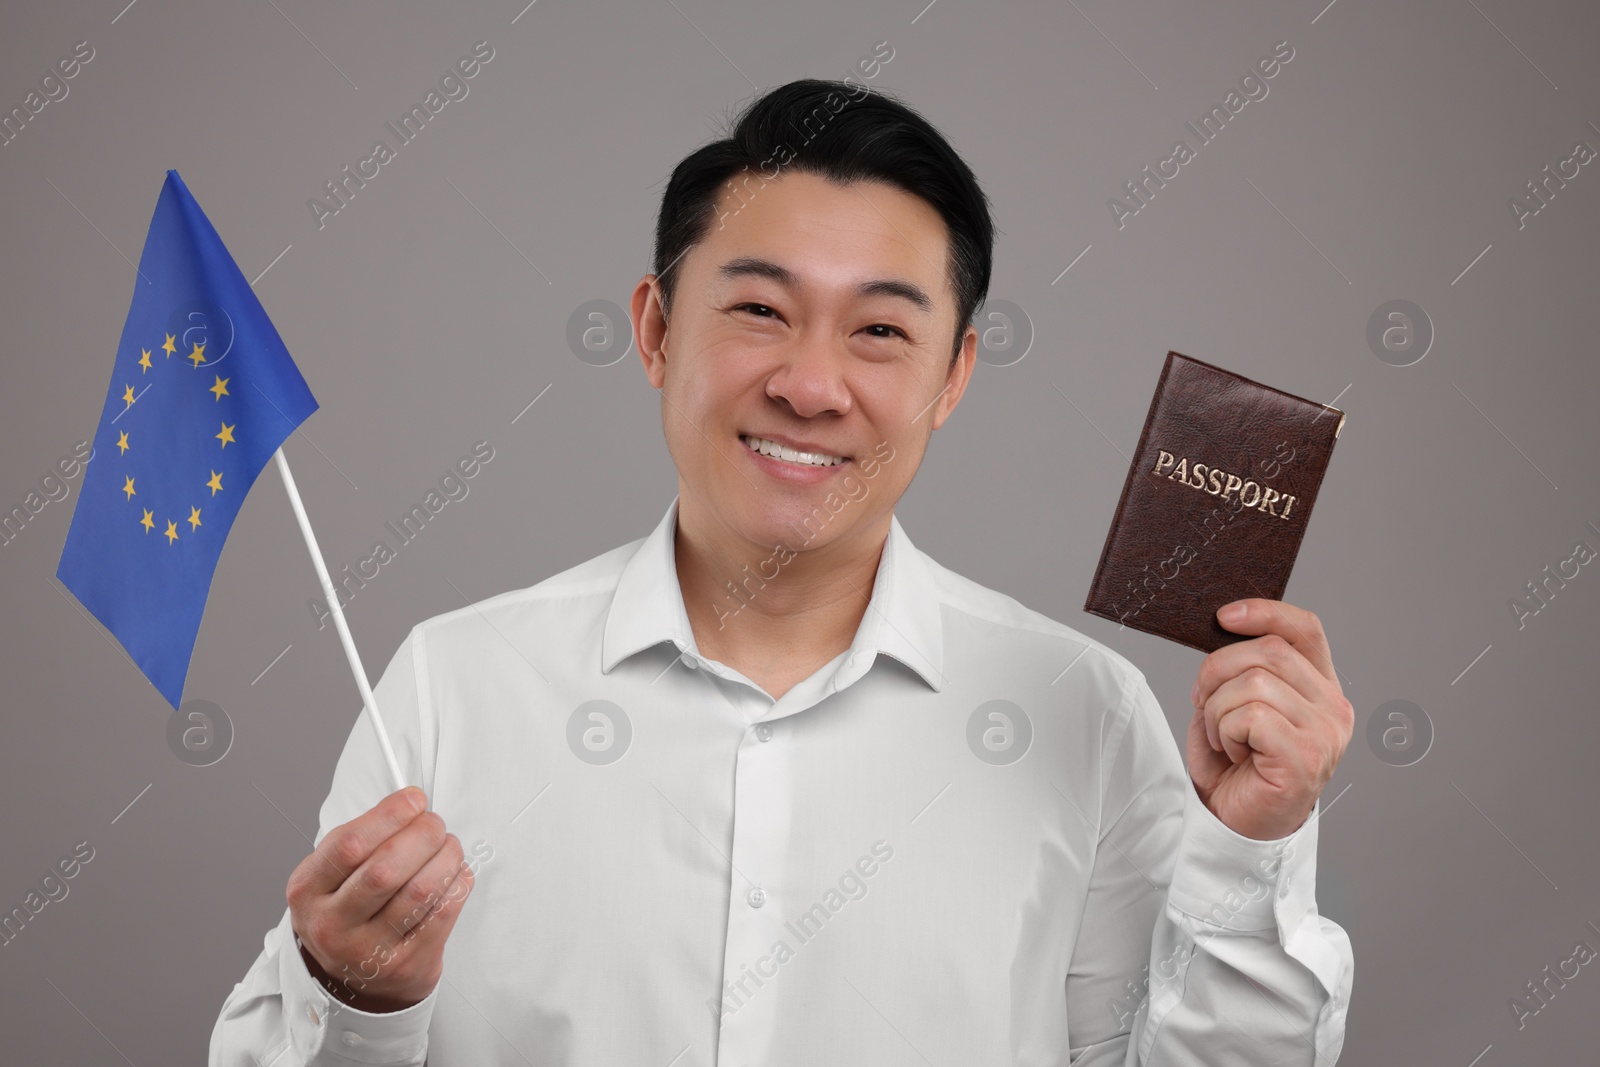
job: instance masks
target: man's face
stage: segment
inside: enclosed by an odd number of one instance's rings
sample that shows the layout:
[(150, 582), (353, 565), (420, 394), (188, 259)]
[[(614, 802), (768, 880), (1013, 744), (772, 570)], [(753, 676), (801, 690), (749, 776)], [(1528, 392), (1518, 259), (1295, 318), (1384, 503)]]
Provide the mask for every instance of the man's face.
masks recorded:
[[(947, 271), (949, 235), (937, 211), (917, 197), (876, 181), (838, 186), (821, 177), (793, 171), (764, 185), (751, 180), (740, 197), (725, 187), (710, 232), (680, 260), (670, 321), (662, 320), (655, 275), (644, 277), (633, 294), (632, 316), (648, 378), (663, 394), (663, 431), (680, 475), (680, 507), (756, 550), (783, 544), (796, 551), (824, 547), (855, 535), (879, 538), (923, 457), (930, 435), (952, 412), (971, 377), (977, 330), (967, 326), (959, 358), (950, 364), (956, 323), (955, 297)], [(751, 447), (759, 439), (821, 455), (827, 465), (760, 454)]]

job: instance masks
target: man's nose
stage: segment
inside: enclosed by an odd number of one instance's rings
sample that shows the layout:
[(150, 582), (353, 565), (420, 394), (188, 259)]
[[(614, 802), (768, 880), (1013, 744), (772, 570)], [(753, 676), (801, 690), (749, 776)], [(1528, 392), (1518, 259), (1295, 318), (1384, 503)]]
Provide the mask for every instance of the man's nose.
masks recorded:
[(814, 330), (801, 335), (782, 353), (779, 365), (768, 378), (766, 390), (769, 397), (786, 402), (798, 416), (808, 418), (829, 412), (844, 414), (850, 411), (852, 403), (846, 375), (851, 356), (843, 342), (832, 331)]

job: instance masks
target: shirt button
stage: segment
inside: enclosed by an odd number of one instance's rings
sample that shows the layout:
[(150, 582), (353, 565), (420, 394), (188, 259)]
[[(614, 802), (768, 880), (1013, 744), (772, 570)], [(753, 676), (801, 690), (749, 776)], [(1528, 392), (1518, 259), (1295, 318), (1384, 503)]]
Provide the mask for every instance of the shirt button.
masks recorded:
[(694, 656), (686, 654), (683, 654), (682, 658), (686, 666), (690, 669), (697, 669), (699, 665)]
[(359, 1045), (363, 1042), (363, 1038), (359, 1034), (352, 1031), (345, 1031), (341, 1037), (342, 1042), (347, 1046), (353, 1047)]
[(756, 735), (759, 740), (763, 742), (769, 741), (773, 734), (773, 730), (770, 724), (763, 722), (756, 727)]
[(767, 895), (762, 887), (756, 886), (750, 889), (747, 895), (747, 901), (752, 908), (759, 908), (763, 906), (767, 899)]

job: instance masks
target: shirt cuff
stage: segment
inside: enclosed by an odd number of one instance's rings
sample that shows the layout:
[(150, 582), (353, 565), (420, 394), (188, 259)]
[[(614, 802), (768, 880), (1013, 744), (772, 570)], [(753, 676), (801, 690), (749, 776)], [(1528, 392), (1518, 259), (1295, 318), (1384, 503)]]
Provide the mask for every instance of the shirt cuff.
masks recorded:
[(1265, 841), (1244, 837), (1227, 826), (1201, 801), (1190, 780), (1185, 806), (1183, 829), (1169, 889), (1169, 904), (1186, 916), (1209, 927), (1240, 932), (1275, 931), (1285, 944), (1308, 912), (1315, 909), (1315, 863), (1320, 799), (1301, 827), (1285, 838)]
[(293, 1044), (307, 1063), (421, 1064), (426, 1057), (429, 1024), (437, 1001), (437, 988), (416, 1004), (396, 1012), (372, 1014), (337, 1001), (309, 971), (304, 960), (287, 910), (280, 925), (280, 988), (282, 992), (284, 1014)]

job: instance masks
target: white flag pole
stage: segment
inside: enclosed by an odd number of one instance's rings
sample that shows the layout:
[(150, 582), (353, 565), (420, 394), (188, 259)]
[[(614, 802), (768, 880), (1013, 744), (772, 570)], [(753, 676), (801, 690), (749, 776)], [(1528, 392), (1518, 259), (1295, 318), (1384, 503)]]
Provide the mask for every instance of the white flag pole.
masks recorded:
[(354, 676), (365, 707), (368, 712), (397, 791), (406, 788), (407, 784), (399, 767), (365, 672), (347, 625), (336, 593), (281, 446), (274, 456), (323, 590), (348, 662)]

